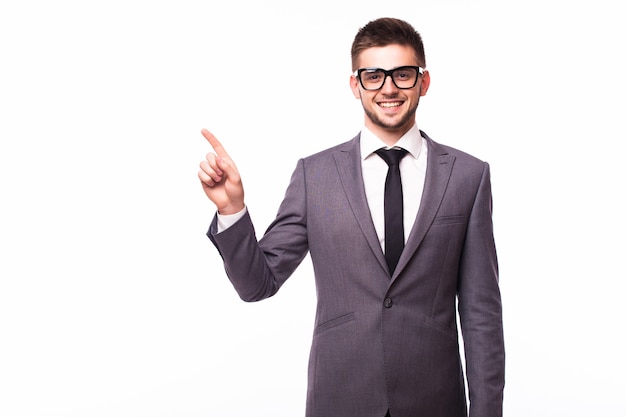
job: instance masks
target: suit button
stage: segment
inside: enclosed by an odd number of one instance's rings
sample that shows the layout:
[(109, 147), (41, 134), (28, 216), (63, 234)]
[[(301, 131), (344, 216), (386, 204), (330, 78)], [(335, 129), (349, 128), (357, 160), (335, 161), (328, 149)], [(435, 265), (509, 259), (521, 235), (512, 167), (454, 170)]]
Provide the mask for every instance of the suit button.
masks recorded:
[(386, 298), (384, 301), (384, 307), (389, 308), (391, 308), (393, 304), (392, 299), (390, 298)]

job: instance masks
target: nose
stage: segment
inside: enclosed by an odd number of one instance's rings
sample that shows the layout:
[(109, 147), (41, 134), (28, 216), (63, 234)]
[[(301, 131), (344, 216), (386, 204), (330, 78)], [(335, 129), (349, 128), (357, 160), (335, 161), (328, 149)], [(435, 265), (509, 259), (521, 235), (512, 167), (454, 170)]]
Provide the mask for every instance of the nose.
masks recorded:
[(396, 93), (398, 89), (393, 81), (392, 76), (390, 75), (386, 75), (380, 90), (383, 94), (389, 94)]

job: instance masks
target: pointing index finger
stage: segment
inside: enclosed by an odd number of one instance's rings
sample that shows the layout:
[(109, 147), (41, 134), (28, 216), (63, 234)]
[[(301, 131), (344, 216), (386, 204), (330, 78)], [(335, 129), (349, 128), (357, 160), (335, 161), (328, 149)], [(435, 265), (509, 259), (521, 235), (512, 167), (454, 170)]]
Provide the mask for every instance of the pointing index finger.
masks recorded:
[(202, 129), (201, 132), (202, 134), (207, 140), (210, 143), (214, 150), (217, 155), (223, 158), (229, 158), (228, 154), (222, 145), (216, 137), (210, 132), (206, 129)]

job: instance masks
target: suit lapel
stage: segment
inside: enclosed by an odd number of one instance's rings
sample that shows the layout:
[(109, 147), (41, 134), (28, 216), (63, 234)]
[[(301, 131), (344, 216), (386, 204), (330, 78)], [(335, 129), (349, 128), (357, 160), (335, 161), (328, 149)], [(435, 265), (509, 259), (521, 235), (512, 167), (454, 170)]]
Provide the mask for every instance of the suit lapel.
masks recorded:
[(423, 240), (435, 217), (444, 196), (452, 170), (455, 158), (449, 154), (445, 149), (433, 141), (423, 132), (421, 133), (428, 141), (428, 158), (424, 188), (419, 210), (416, 219), (405, 246), (394, 274), (394, 278), (403, 270)]
[(334, 155), (335, 160), (340, 179), (349, 204), (353, 212), (361, 230), (373, 253), (384, 268), (386, 268), (386, 261), (382, 250), (372, 221), (363, 183), (361, 159), (359, 143), (360, 135), (357, 135), (352, 141), (348, 142), (344, 148), (340, 148)]

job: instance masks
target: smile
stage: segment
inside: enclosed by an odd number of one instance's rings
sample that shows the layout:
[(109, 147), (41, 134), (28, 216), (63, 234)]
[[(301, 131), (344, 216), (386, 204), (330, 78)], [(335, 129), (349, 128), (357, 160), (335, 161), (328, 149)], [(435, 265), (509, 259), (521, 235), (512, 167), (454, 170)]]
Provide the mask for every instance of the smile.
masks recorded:
[(378, 106), (385, 108), (397, 107), (402, 105), (402, 102), (382, 102), (377, 104), (380, 105)]

